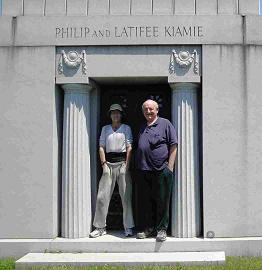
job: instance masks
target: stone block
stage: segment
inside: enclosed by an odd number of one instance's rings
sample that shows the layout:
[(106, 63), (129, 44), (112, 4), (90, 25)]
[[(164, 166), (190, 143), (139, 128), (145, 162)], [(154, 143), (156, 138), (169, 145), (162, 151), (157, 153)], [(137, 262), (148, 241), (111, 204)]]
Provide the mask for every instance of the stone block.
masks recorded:
[(153, 3), (153, 14), (166, 15), (170, 15), (174, 13), (174, 11), (173, 0), (154, 0)]
[(130, 13), (130, 1), (132, 0), (111, 0), (110, 3), (110, 14), (115, 15), (129, 15)]
[(55, 16), (60, 15), (66, 15), (66, 0), (46, 0), (45, 15), (51, 15)]
[(105, 15), (109, 14), (109, 0), (89, 0), (88, 13), (90, 15)]
[(247, 210), (249, 202), (247, 191), (246, 166), (246, 145), (247, 133), (245, 121), (246, 117), (246, 92), (244, 84), (244, 56), (242, 46), (212, 45), (214, 46), (203, 46), (202, 50), (203, 64), (202, 92), (203, 122), (203, 205), (204, 237), (239, 237), (247, 236)]
[(218, 0), (218, 14), (238, 14), (238, 0)]
[(170, 252), (164, 253), (80, 253), (76, 254), (68, 253), (28, 253), (27, 255), (16, 261), (16, 269), (25, 269), (33, 267), (40, 267), (66, 265), (82, 267), (82, 266), (103, 265), (139, 266), (140, 265), (170, 265), (179, 263), (186, 264), (221, 264), (225, 263), (225, 253), (220, 251), (221, 252), (178, 252), (174, 253)]
[(52, 238), (58, 236), (58, 179), (57, 174), (58, 170), (57, 163), (58, 156), (56, 147), (58, 138), (55, 134), (56, 127), (55, 90), (55, 48), (50, 46), (37, 48), (23, 47), (0, 47), (0, 86), (1, 97), (0, 102), (0, 112), (1, 134), (0, 147), (1, 151), (0, 160), (1, 167), (0, 174), (1, 181), (0, 198), (1, 211), (0, 220), (0, 238)]
[(147, 15), (152, 14), (152, 0), (132, 0), (131, 13), (133, 15)]
[(202, 15), (204, 14), (213, 15), (217, 14), (217, 0), (196, 0), (196, 14)]
[(247, 80), (245, 105), (247, 106), (247, 128), (248, 132), (247, 141), (247, 168), (246, 189), (247, 203), (246, 208), (247, 210), (246, 215), (247, 227), (246, 225), (247, 234), (253, 236), (261, 236), (262, 234), (261, 230), (262, 224), (262, 211), (261, 196), (262, 192), (261, 169), (262, 155), (261, 157), (262, 149), (261, 139), (262, 125), (262, 93), (261, 89), (262, 81), (262, 46), (255, 46), (251, 45), (245, 47), (246, 51), (247, 75), (246, 80)]
[(244, 18), (246, 18), (246, 24), (245, 31), (246, 29), (245, 40), (246, 44), (262, 45), (262, 16), (256, 16), (248, 15)]
[(18, 16), (23, 15), (23, 0), (4, 0), (6, 1), (2, 1), (2, 15), (11, 16)]
[(44, 15), (45, 5), (45, 1), (43, 0), (24, 0), (24, 15), (35, 15), (37, 16)]
[(249, 15), (247, 14), (254, 15), (259, 15), (259, 0), (239, 0), (239, 13), (243, 15)]
[(0, 46), (11, 46), (13, 43), (13, 28), (16, 23), (16, 18), (14, 18), (7, 16), (0, 16)]
[[(243, 44), (243, 22), (241, 16), (230, 16), (226, 15), (214, 16), (198, 16), (192, 15), (185, 16), (181, 15), (176, 17), (174, 23), (174, 16), (164, 16), (160, 15), (150, 16), (122, 16), (70, 16), (42, 17), (22, 16), (17, 18), (15, 45), (24, 46), (33, 46), (54, 45), (58, 46), (103, 45), (123, 45), (184, 44)], [(131, 34), (125, 33), (124, 28), (129, 25), (137, 25), (137, 35), (134, 27)]]
[(191, 14), (195, 14), (196, 10), (195, 9), (195, 0), (175, 0), (175, 4), (174, 11), (175, 9), (175, 14), (180, 14), (184, 15)]
[(262, 256), (262, 237), (223, 238), (216, 238), (212, 239), (194, 238), (186, 239), (171, 237), (167, 237), (167, 241), (162, 243), (158, 242), (156, 244), (155, 238), (143, 239), (137, 239), (134, 237), (127, 239), (123, 237), (123, 232), (108, 232), (107, 235), (94, 239), (90, 238), (68, 239), (63, 238), (47, 239), (0, 239), (0, 258), (9, 257), (13, 257), (18, 259), (30, 252), (38, 253), (41, 252), (53, 253), (57, 252), (68, 253), (77, 253), (81, 252), (92, 253), (116, 253), (120, 252), (129, 253), (140, 253), (173, 252), (193, 252), (197, 250), (203, 252), (209, 252), (224, 251), (229, 256), (258, 256)]
[(80, 15), (84, 16), (87, 15), (87, 0), (67, 0), (67, 15)]

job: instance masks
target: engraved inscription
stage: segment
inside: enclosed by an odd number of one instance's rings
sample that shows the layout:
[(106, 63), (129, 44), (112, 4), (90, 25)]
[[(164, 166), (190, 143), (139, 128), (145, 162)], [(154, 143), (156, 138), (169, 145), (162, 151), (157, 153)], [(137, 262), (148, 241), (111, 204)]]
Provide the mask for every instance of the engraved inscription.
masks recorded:
[(186, 26), (182, 25), (168, 25), (164, 26), (150, 25), (134, 26), (136, 25), (118, 26), (110, 26), (110, 28), (93, 28), (88, 26), (78, 27), (56, 27), (55, 31), (55, 35), (56, 39), (108, 39), (112, 38), (123, 39), (143, 39), (166, 38), (199, 38), (204, 37), (204, 31), (203, 26), (195, 25)]

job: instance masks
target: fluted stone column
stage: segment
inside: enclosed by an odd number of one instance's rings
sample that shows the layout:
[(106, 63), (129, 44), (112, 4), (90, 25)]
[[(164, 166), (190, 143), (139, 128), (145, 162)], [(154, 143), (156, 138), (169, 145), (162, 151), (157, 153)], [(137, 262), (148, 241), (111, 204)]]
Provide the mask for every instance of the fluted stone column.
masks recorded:
[(62, 237), (69, 238), (75, 238), (86, 237), (89, 235), (91, 226), (91, 185), (90, 162), (90, 147), (89, 143), (90, 125), (90, 96), (91, 86), (87, 84), (65, 84), (61, 86), (64, 90), (64, 113), (63, 136), (63, 149), (62, 182)]
[(200, 202), (199, 150), (198, 147), (198, 109), (197, 92), (199, 87), (197, 83), (181, 83), (171, 83), (170, 85), (172, 89), (172, 120), (177, 130), (178, 136), (178, 148), (175, 172), (175, 179), (172, 197), (172, 236), (179, 237), (185, 238), (190, 237), (195, 237), (199, 236), (201, 223)]

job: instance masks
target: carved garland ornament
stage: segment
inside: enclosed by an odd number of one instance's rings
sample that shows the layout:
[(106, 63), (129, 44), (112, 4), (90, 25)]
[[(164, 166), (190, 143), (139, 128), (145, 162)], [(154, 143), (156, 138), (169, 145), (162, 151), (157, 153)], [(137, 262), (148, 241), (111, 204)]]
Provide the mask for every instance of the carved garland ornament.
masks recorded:
[(179, 65), (181, 68), (185, 68), (190, 67), (193, 62), (194, 64), (194, 73), (198, 75), (199, 75), (199, 62), (198, 55), (196, 50), (194, 50), (192, 54), (188, 51), (181, 51), (178, 53), (174, 50), (172, 50), (172, 53), (170, 63), (170, 69), (169, 67), (170, 73), (175, 73), (175, 63)]
[(85, 76), (87, 74), (86, 53), (84, 49), (81, 53), (79, 53), (75, 51), (70, 51), (66, 54), (64, 50), (62, 50), (61, 53), (60, 60), (59, 58), (58, 70), (59, 74), (63, 74), (63, 62), (67, 67), (71, 68), (75, 68), (79, 66), (82, 62), (82, 72)]

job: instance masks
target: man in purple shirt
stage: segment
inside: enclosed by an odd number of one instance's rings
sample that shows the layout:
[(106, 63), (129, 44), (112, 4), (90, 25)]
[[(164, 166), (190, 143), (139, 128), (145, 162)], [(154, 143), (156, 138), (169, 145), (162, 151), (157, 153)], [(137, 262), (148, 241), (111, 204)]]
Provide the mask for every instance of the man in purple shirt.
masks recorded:
[(150, 236), (157, 232), (156, 241), (166, 241), (166, 233), (169, 222), (169, 208), (173, 183), (173, 172), (177, 149), (177, 139), (176, 130), (169, 120), (158, 116), (158, 103), (152, 100), (147, 100), (142, 107), (143, 113), (146, 119), (146, 123), (141, 128), (139, 133), (137, 153), (136, 156), (136, 165), (140, 173), (141, 178), (137, 179), (138, 191), (138, 201), (139, 205), (138, 214), (138, 229), (137, 238), (142, 239)]

